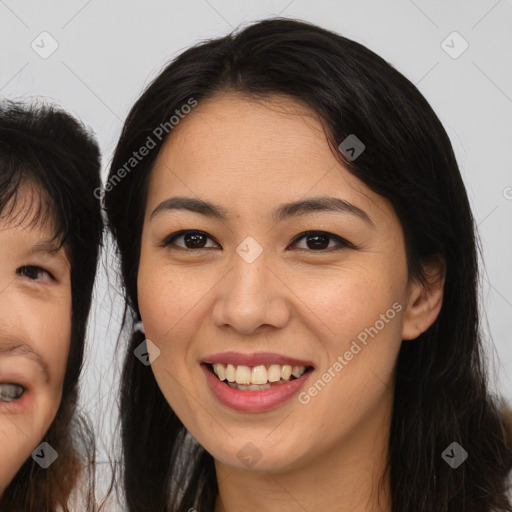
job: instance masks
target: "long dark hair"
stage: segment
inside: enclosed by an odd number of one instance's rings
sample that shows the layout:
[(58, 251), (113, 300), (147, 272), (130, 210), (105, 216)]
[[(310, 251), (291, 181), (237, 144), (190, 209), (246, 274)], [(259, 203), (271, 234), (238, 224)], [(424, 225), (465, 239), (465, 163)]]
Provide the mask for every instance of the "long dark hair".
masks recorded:
[[(119, 250), (127, 304), (126, 322), (140, 319), (137, 297), (137, 277), (143, 221), (149, 177), (157, 155), (171, 130), (156, 138), (172, 115), (192, 99), (199, 102), (218, 93), (234, 91), (261, 98), (281, 93), (311, 107), (322, 121), (331, 150), (353, 175), (392, 203), (404, 230), (409, 276), (428, 283), (422, 266), (431, 258), (441, 256), (446, 262), (446, 277), (442, 309), (433, 325), (412, 342), (403, 340), (396, 367), (396, 383), (391, 431), (389, 466), (394, 512), (512, 511), (506, 492), (505, 479), (512, 466), (512, 454), (497, 398), (490, 394), (482, 352), (479, 322), (477, 250), (481, 250), (471, 209), (451, 143), (439, 119), (416, 87), (382, 58), (360, 44), (306, 22), (279, 18), (260, 21), (225, 37), (204, 41), (178, 55), (154, 80), (130, 110), (113, 158), (105, 200), (108, 221)], [(186, 429), (163, 397), (149, 366), (143, 366), (132, 354), (145, 336), (135, 331), (127, 347), (121, 386), (121, 408), (124, 484), (128, 510), (186, 512), (191, 506), (200, 512), (211, 512), (218, 492), (213, 459), (200, 445), (187, 442)], [(440, 456), (454, 440), (471, 453), (466, 462), (455, 471)], [(349, 134), (356, 134), (367, 148), (352, 162), (337, 147)], [(150, 136), (155, 146), (130, 172), (119, 173), (137, 150), (146, 144)]]
[(31, 457), (26, 461), (5, 490), (0, 500), (0, 510), (7, 512), (52, 512), (58, 509), (70, 512), (68, 501), (80, 478), (89, 479), (90, 486), (83, 490), (88, 510), (94, 510), (94, 460), (95, 442), (89, 421), (76, 413), (79, 377), (82, 365), (87, 322), (103, 231), (100, 203), (93, 193), (100, 184), (100, 153), (94, 135), (73, 117), (58, 107), (41, 103), (28, 104), (3, 100), (0, 104), (0, 215), (15, 222), (18, 216), (28, 214), (17, 206), (18, 197), (24, 186), (37, 191), (39, 202), (31, 205), (31, 225), (48, 223), (53, 229), (53, 237), (65, 248), (71, 266), (72, 318), (70, 345), (61, 402), (56, 416), (44, 438), (60, 455), (48, 469), (42, 469)]

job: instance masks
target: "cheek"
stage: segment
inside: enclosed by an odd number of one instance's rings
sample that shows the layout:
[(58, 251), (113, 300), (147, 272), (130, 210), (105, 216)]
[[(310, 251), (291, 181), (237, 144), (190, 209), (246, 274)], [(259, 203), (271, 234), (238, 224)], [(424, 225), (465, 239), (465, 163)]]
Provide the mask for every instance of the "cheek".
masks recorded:
[(386, 335), (398, 332), (397, 307), (393, 308), (393, 304), (402, 298), (404, 285), (403, 280), (390, 266), (370, 265), (348, 265), (342, 269), (338, 269), (317, 279), (300, 280), (296, 279), (295, 283), (301, 283), (302, 290), (297, 287), (297, 293), (303, 301), (304, 305), (296, 304), (303, 312), (303, 322), (309, 321), (311, 329), (316, 332), (332, 356), (336, 355), (361, 333), (361, 339), (377, 323), (377, 330)]
[(0, 446), (2, 446), (2, 456), (0, 459), (0, 494), (9, 483), (23, 464), (25, 460), (29, 457), (37, 441), (23, 432), (19, 430), (19, 425), (15, 425), (8, 417), (0, 417)]
[(46, 308), (42, 308), (34, 319), (33, 324), (30, 329), (30, 336), (34, 343), (44, 356), (49, 366), (52, 384), (51, 389), (53, 395), (61, 392), (70, 348), (72, 324), (71, 315), (71, 295), (57, 304), (50, 305)]
[(204, 304), (208, 299), (208, 291), (212, 289), (218, 280), (218, 274), (198, 267), (170, 266), (154, 257), (146, 256), (143, 250), (139, 267), (137, 288), (139, 309), (144, 326), (146, 337), (155, 342), (161, 350), (166, 350), (168, 344), (172, 344), (175, 349), (177, 340), (186, 339), (197, 327), (199, 312), (203, 315)]
[(71, 331), (71, 298), (70, 294), (57, 304), (49, 304), (41, 308), (37, 313), (32, 313), (27, 332), (32, 344), (44, 358), (48, 366), (50, 377), (49, 382), (45, 382), (41, 388), (34, 389), (34, 405), (33, 418), (37, 419), (31, 427), (39, 431), (37, 435), (44, 435), (54, 418), (60, 405), (62, 395), (64, 378), (70, 349)]
[[(373, 266), (352, 268), (336, 273), (336, 279), (323, 280), (316, 284), (308, 283), (308, 310), (304, 310), (304, 318), (310, 317), (310, 329), (316, 333), (324, 351), (321, 367), (300, 398), (303, 405), (322, 412), (314, 415), (316, 422), (325, 417), (325, 424), (329, 423), (328, 418), (345, 418), (348, 426), (358, 415), (363, 415), (375, 408), (390, 385), (394, 366), (401, 343), (401, 319), (405, 308), (401, 301), (405, 280), (388, 266)], [(340, 424), (338, 419), (333, 424)]]
[[(196, 378), (201, 378), (202, 372), (194, 353), (195, 345), (191, 342), (198, 331), (200, 322), (208, 312), (204, 310), (207, 299), (205, 295), (217, 280), (216, 276), (210, 276), (212, 284), (208, 287), (208, 280), (192, 269), (177, 268), (172, 270), (158, 262), (151, 263), (141, 254), (138, 276), (138, 305), (144, 327), (145, 336), (159, 348), (160, 354), (151, 365), (157, 384), (169, 404), (184, 424), (193, 429), (196, 422), (196, 415), (190, 403), (196, 404), (200, 399), (195, 393), (194, 386), (190, 383)], [(190, 372), (197, 372), (192, 377)]]

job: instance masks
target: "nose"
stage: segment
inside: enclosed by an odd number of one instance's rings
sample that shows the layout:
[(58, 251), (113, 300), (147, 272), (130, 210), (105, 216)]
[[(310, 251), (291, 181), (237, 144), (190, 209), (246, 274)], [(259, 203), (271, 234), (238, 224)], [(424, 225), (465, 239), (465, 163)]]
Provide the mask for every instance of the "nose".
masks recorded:
[(213, 311), (213, 320), (216, 326), (224, 328), (230, 326), (240, 334), (249, 336), (263, 326), (284, 327), (289, 321), (291, 304), (289, 300), (290, 289), (284, 284), (283, 279), (271, 265), (263, 252), (257, 259), (249, 263), (235, 253), (233, 259), (233, 267), (221, 281), (216, 289), (217, 295)]

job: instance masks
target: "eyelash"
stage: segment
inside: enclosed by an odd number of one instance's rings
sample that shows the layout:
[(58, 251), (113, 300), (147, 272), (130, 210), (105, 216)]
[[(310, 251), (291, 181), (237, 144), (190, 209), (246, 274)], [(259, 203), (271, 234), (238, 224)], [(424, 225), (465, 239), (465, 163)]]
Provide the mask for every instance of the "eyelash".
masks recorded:
[(25, 274), (28, 269), (29, 270), (35, 270), (39, 273), (40, 272), (46, 273), (50, 278), (52, 281), (55, 280), (54, 276), (48, 271), (40, 267), (32, 265), (24, 265), (26, 266), (19, 267), (16, 271), (17, 274), (21, 276), (25, 276), (29, 279), (33, 281), (38, 281), (38, 279), (34, 279)]
[[(325, 236), (330, 239), (336, 239), (341, 247), (334, 249), (321, 249), (317, 250), (305, 249), (300, 249), (309, 252), (331, 252), (334, 250), (339, 250), (346, 248), (357, 249), (353, 244), (342, 238), (329, 232), (313, 230), (304, 232), (297, 236), (291, 244), (295, 244), (303, 238), (307, 238), (307, 235), (314, 236), (316, 235)], [(160, 245), (160, 247), (172, 248), (170, 246), (173, 245), (173, 241), (178, 238), (187, 234), (197, 234), (202, 235), (212, 240), (215, 240), (205, 232), (198, 230), (183, 230), (170, 234), (165, 238)], [(187, 252), (197, 252), (202, 249), (211, 249), (211, 247), (205, 248), (193, 249), (176, 246), (171, 249), (175, 250), (178, 249)]]

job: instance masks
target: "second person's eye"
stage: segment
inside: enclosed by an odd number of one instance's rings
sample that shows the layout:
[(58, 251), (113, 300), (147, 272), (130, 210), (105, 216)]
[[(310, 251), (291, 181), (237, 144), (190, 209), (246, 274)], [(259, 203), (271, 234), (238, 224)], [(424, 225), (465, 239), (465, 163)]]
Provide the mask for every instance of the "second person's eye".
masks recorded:
[(21, 398), (25, 391), (24, 387), (20, 385), (12, 383), (0, 383), (0, 402), (9, 402), (17, 400)]
[(46, 270), (38, 266), (26, 265), (16, 269), (16, 274), (20, 276), (26, 277), (31, 280), (35, 281), (39, 281), (43, 279), (46, 274), (50, 280), (55, 280), (52, 274)]

